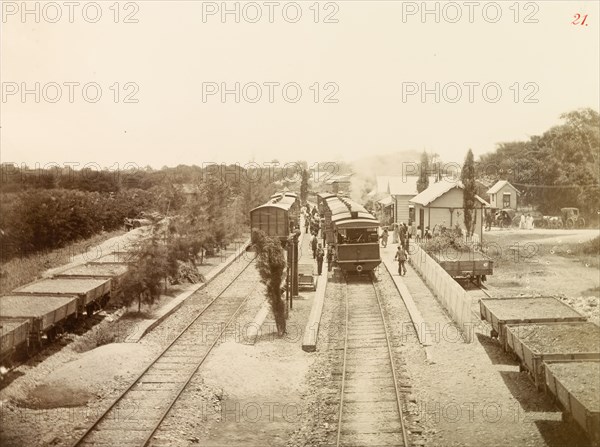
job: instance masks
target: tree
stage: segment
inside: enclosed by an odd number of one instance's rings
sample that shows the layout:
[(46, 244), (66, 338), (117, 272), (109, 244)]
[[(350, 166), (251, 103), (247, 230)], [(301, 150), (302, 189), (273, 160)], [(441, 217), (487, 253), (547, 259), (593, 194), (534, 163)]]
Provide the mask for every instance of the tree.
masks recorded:
[(302, 172), (301, 176), (300, 195), (301, 204), (306, 204), (308, 196), (309, 178), (309, 173), (307, 169), (303, 169)]
[(163, 242), (161, 237), (156, 229), (156, 224), (153, 224), (150, 238), (140, 241), (134, 248), (132, 252), (133, 261), (129, 266), (128, 272), (123, 281), (122, 286), (123, 301), (125, 305), (129, 305), (137, 299), (138, 305), (138, 312), (140, 312), (142, 303), (147, 304), (152, 304), (159, 299), (161, 290), (161, 283), (166, 272), (171, 273), (172, 269), (168, 264), (167, 247)]
[(461, 173), (461, 180), (464, 186), (463, 195), (464, 222), (468, 237), (472, 236), (474, 232), (476, 224), (475, 204), (476, 200), (476, 193), (475, 170), (473, 153), (471, 149), (468, 150)]
[(286, 263), (280, 241), (276, 238), (268, 237), (263, 231), (259, 230), (253, 232), (252, 237), (258, 256), (256, 266), (261, 278), (261, 282), (266, 286), (266, 295), (271, 307), (272, 312), (275, 318), (278, 335), (280, 337), (286, 333), (285, 304), (281, 297), (281, 291), (283, 282)]
[(429, 172), (429, 159), (427, 154), (424, 150), (421, 156), (419, 175), (419, 179), (417, 181), (417, 192), (419, 193), (426, 189), (429, 185), (428, 170)]

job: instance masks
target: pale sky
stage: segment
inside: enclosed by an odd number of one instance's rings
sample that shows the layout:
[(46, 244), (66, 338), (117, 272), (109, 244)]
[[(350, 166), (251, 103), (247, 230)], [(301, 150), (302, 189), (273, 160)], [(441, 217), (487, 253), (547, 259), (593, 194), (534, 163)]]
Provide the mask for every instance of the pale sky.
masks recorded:
[[(559, 114), (583, 107), (599, 108), (599, 1), (575, 1), (498, 2), (502, 16), (492, 24), (496, 11), (493, 2), (475, 2), (473, 23), (469, 23), (469, 7), (462, 1), (449, 8), (440, 2), (440, 24), (431, 13), (423, 24), (420, 11), (423, 2), (363, 1), (321, 2), (316, 24), (314, 1), (299, 2), (303, 17), (291, 24), (296, 11), (290, 2), (275, 2), (273, 23), (269, 23), (269, 4), (257, 2), (263, 17), (256, 23), (250, 23), (257, 9), (244, 3), (226, 2), (229, 8), (241, 7), (240, 24), (229, 14), (224, 24), (219, 13), (203, 17), (203, 9), (222, 8), (222, 2), (178, 1), (121, 2), (116, 24), (114, 0), (98, 2), (103, 15), (97, 23), (90, 23), (97, 12), (84, 1), (73, 12), (73, 23), (69, 23), (69, 7), (64, 3), (26, 2), (33, 11), (40, 4), (39, 24), (34, 13), (21, 17), (22, 2), (3, 2), (1, 40), (1, 162), (36, 164), (78, 162), (111, 166), (128, 162), (155, 167), (220, 162), (270, 161), (352, 159), (410, 149), (437, 151), (445, 160), (462, 161), (468, 147), (477, 155), (493, 150), (497, 142), (525, 139), (559, 123)], [(232, 93), (222, 103), (220, 93), (203, 98), (202, 91), (214, 86), (234, 89), (237, 81), (246, 94), (237, 104)], [(297, 103), (286, 102), (281, 85), (296, 82), (303, 94)], [(81, 86), (94, 82), (100, 87), (103, 96), (95, 103), (85, 101)], [(430, 93), (423, 102), (420, 93), (408, 95), (412, 87), (433, 89), (439, 83), (440, 103)], [(501, 98), (495, 103), (486, 101), (481, 88), (487, 83), (489, 100), (500, 86)], [(133, 92), (133, 82), (139, 89), (133, 96), (138, 103), (124, 103), (124, 96)], [(21, 97), (23, 87), (34, 92), (39, 81), (39, 104), (34, 93)], [(256, 90), (251, 83), (260, 84), (263, 96), (253, 104)], [(323, 98), (334, 90), (337, 103), (325, 103)], [(463, 96), (452, 104), (457, 89), (451, 83), (459, 84)], [(267, 83), (277, 83), (272, 104)], [(319, 83), (319, 99), (314, 103), (315, 83)], [(449, 23), (459, 10), (463, 16), (455, 23)], [(73, 102), (69, 102), (69, 82), (73, 84)], [(53, 104), (57, 91), (56, 82), (63, 96)], [(128, 14), (139, 23), (123, 23)], [(329, 14), (338, 23), (322, 23)], [(469, 83), (473, 87), (473, 103), (469, 102)], [(288, 99), (293, 99), (296, 91), (290, 86)], [(525, 103), (527, 95), (538, 103)], [(59, 11), (63, 16), (51, 24)], [(426, 2), (432, 10), (437, 2)], [(95, 97), (91, 86), (88, 99)]]

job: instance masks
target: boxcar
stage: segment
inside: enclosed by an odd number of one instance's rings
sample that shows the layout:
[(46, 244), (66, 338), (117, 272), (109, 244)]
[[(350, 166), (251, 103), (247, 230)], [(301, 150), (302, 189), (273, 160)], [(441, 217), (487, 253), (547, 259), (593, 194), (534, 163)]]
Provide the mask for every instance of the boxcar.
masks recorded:
[(43, 335), (47, 335), (48, 339), (52, 340), (62, 329), (66, 322), (77, 317), (78, 307), (78, 296), (54, 296), (32, 295), (9, 295), (0, 297), (0, 319), (25, 320), (29, 321), (29, 334), (30, 342), (39, 345)]
[(35, 295), (50, 296), (73, 295), (78, 297), (78, 311), (82, 314), (85, 310), (90, 317), (95, 310), (99, 309), (105, 305), (110, 300), (111, 286), (111, 279), (107, 278), (97, 279), (82, 279), (76, 278), (72, 279), (60, 278), (54, 279), (45, 279), (26, 285), (15, 290), (12, 294), (19, 295)]
[(378, 234), (379, 221), (362, 206), (347, 198), (339, 196), (335, 196), (325, 199), (326, 206), (325, 215), (325, 240), (327, 244), (333, 245), (337, 264), (344, 273), (351, 273), (372, 272), (381, 262)]
[(299, 224), (299, 218), (300, 206), (297, 196), (293, 193), (282, 193), (275, 195), (266, 203), (251, 210), (250, 214), (251, 230), (262, 230), (269, 236), (276, 237), (280, 239), (282, 243), (285, 243), (290, 235)]

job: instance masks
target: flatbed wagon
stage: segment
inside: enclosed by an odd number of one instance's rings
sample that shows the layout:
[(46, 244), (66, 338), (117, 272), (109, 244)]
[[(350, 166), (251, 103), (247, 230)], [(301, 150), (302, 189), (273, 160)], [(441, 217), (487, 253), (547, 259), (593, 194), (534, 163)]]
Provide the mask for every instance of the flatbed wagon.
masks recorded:
[(13, 295), (0, 296), (0, 320), (28, 320), (29, 339), (30, 343), (41, 345), (42, 336), (46, 335), (49, 340), (53, 340), (63, 329), (66, 323), (76, 318), (78, 313), (78, 296), (73, 296)]
[(497, 337), (505, 351), (507, 349), (506, 340), (506, 324), (513, 324), (560, 322), (586, 321), (586, 317), (561, 301), (553, 297), (509, 297), (511, 298), (485, 299), (480, 300), (480, 311), (481, 319), (489, 322), (492, 327), (490, 335), (493, 339)]
[(493, 274), (493, 261), (482, 253), (477, 251), (462, 251), (447, 249), (440, 252), (427, 252), (449, 275), (456, 279), (460, 278), (469, 280), (475, 282), (479, 287), (486, 277)]
[(96, 279), (86, 278), (57, 278), (53, 279), (45, 279), (20, 287), (11, 293), (18, 295), (59, 296), (78, 296), (78, 312), (82, 314), (85, 310), (89, 316), (93, 315), (94, 310), (102, 308), (110, 300), (111, 292), (111, 279), (107, 278), (100, 278)]
[(30, 322), (26, 319), (20, 319), (0, 318), (0, 365), (7, 366), (12, 362), (13, 355), (20, 349), (28, 346), (29, 336), (29, 330)]
[(593, 360), (600, 359), (600, 327), (590, 322), (560, 322), (558, 323), (510, 324), (506, 326), (506, 341), (508, 346), (521, 362), (521, 369), (529, 372), (534, 382), (539, 389), (543, 388), (544, 382), (544, 372), (543, 361)]
[(579, 361), (563, 362), (547, 361), (544, 366), (545, 372), (546, 389), (558, 402), (563, 411), (563, 419), (567, 421), (574, 420), (585, 431), (593, 445), (600, 445), (600, 361)]

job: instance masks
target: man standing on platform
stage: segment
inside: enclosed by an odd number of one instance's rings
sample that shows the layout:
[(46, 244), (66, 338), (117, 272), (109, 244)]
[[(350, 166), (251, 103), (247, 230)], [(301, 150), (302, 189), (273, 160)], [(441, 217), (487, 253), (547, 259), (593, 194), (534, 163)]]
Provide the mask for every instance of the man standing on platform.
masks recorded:
[(333, 257), (333, 246), (330, 244), (328, 247), (327, 253), (327, 257), (328, 271), (330, 272), (332, 271)]
[(318, 240), (316, 234), (313, 233), (313, 236), (311, 240), (311, 246), (313, 253), (313, 259), (316, 259), (316, 256), (318, 244)]
[(407, 258), (406, 252), (403, 246), (399, 244), (394, 260), (398, 261), (399, 265), (398, 269), (398, 273), (401, 277), (405, 275), (407, 271), (405, 266), (405, 262)]
[(324, 251), (321, 244), (319, 243), (316, 251), (317, 267), (317, 272), (319, 276), (322, 274), (322, 268), (324, 257)]

